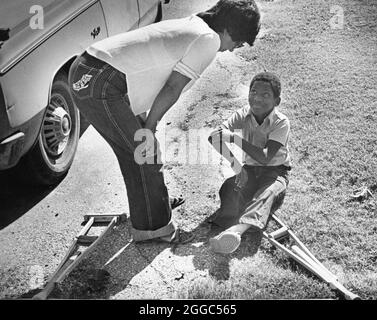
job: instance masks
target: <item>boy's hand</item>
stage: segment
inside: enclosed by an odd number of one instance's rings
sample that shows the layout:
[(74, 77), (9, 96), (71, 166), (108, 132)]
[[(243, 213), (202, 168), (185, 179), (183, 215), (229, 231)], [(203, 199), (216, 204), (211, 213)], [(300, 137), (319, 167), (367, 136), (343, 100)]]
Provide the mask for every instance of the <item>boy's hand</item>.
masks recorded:
[(229, 130), (225, 128), (221, 127), (219, 127), (219, 128), (212, 132), (209, 139), (210, 143), (215, 144), (213, 143), (224, 142), (233, 142), (234, 138), (234, 133)]
[(233, 132), (232, 132), (229, 130), (224, 128), (220, 128), (219, 131), (221, 135), (223, 142), (233, 142), (234, 140), (234, 136)]
[(243, 188), (246, 184), (248, 180), (248, 175), (246, 170), (243, 166), (239, 174), (236, 175), (235, 182), (236, 186), (234, 190), (237, 191), (238, 191)]

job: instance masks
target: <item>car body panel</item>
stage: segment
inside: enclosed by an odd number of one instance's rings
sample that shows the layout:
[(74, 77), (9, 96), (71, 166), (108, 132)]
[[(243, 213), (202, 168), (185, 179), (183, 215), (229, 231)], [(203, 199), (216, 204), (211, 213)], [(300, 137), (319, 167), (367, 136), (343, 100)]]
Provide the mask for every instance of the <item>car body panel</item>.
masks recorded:
[(139, 2), (140, 19), (138, 27), (142, 27), (149, 24), (154, 18), (156, 15), (157, 7), (158, 3), (156, 1), (152, 0), (144, 0)]
[[(12, 134), (8, 135), (6, 139), (1, 139), (0, 146), (0, 169), (7, 169), (16, 165), (25, 152), (25, 150), (29, 150), (34, 144), (38, 137), (42, 121), (43, 120), (45, 111), (41, 110), (40, 112), (35, 115), (29, 120), (23, 124), (11, 130)], [(18, 133), (22, 133), (25, 135), (21, 138), (16, 140), (11, 143), (2, 143), (8, 139), (8, 138), (18, 134)]]
[(47, 7), (57, 0), (41, 0), (37, 1), (33, 0), (13, 0), (11, 1), (2, 1), (5, 2), (1, 4), (0, 19), (2, 26), (6, 26), (11, 29), (13, 29), (18, 25), (24, 21), (30, 19), (31, 15), (30, 12), (30, 8), (34, 5), (38, 4), (44, 8)]
[(124, 32), (134, 29), (138, 27), (139, 13), (138, 6), (133, 3), (129, 1), (119, 0), (100, 0), (105, 17), (113, 17), (110, 19), (106, 19), (107, 28), (109, 35), (113, 35)]
[[(14, 20), (19, 22), (10, 30), (10, 38), (3, 46), (0, 52), (0, 75), (6, 73), (13, 66), (42, 43), (46, 41), (59, 31), (63, 27), (68, 24), (77, 16), (79, 15), (89, 7), (98, 2), (98, 0), (83, 0), (75, 1), (69, 0), (43, 1), (48, 5), (43, 8), (43, 29), (32, 29), (31, 22), (35, 14), (29, 14), (29, 16), (24, 18), (25, 13), (19, 18)], [(29, 13), (26, 4), (32, 3), (30, 0), (24, 0), (24, 4), (21, 8)], [(20, 12), (14, 8), (15, 12), (10, 12), (9, 15), (14, 16)], [(2, 27), (9, 27), (1, 20)], [(99, 6), (97, 10), (102, 11)], [(18, 3), (23, 1), (17, 0)]]

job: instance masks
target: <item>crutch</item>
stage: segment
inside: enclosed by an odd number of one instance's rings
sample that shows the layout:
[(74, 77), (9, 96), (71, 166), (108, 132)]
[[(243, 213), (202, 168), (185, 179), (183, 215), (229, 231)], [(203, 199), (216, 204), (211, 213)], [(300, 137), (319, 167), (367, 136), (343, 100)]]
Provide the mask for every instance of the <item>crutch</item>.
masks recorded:
[[(127, 219), (126, 213), (116, 213), (112, 214), (89, 214), (84, 216), (84, 221), (85, 225), (75, 238), (71, 246), (63, 259), (48, 281), (43, 290), (34, 296), (33, 299), (41, 300), (45, 300), (52, 291), (57, 283), (61, 283), (64, 279), (94, 248), (115, 225)], [(87, 235), (92, 227), (102, 226), (106, 223), (106, 227), (99, 236), (93, 236)], [(78, 251), (79, 246), (86, 247), (84, 251)]]
[[(340, 291), (347, 300), (360, 300), (360, 297), (351, 292), (340, 283), (337, 277), (326, 268), (310, 251), (284, 223), (276, 217), (276, 215), (272, 214), (272, 218), (280, 227), (280, 228), (270, 233), (265, 232), (264, 230), (263, 235), (271, 244), (285, 252), (289, 256), (308, 270), (324, 281), (329, 284), (331, 288)], [(290, 248), (278, 241), (287, 237), (289, 237), (295, 243)]]

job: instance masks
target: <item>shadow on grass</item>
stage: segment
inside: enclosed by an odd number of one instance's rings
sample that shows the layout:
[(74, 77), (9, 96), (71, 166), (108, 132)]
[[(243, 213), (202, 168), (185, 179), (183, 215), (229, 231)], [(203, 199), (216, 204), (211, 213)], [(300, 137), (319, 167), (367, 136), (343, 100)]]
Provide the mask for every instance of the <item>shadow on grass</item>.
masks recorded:
[[(202, 223), (193, 231), (196, 237), (193, 244), (181, 248), (177, 248), (174, 252), (175, 255), (184, 256), (192, 255), (194, 267), (198, 270), (207, 271), (209, 276), (216, 282), (209, 280), (203, 282), (193, 283), (187, 292), (181, 291), (182, 296), (186, 298), (199, 298), (218, 297), (222, 298), (232, 296), (231, 290), (231, 286), (226, 290), (220, 286), (222, 282), (240, 276), (240, 271), (236, 265), (241, 266), (243, 258), (252, 258), (261, 248), (263, 236), (262, 232), (249, 229), (242, 237), (242, 241), (240, 246), (234, 253), (226, 255), (213, 253), (209, 246), (209, 239), (224, 230), (208, 222), (209, 218)], [(276, 282), (276, 286), (267, 281), (262, 290), (268, 298), (275, 297), (280, 297), (280, 292), (283, 297), (297, 296), (300, 297), (297, 293), (292, 295), (290, 291), (295, 285), (296, 281), (301, 281), (306, 287), (301, 298), (305, 298), (305, 294), (313, 298), (324, 299), (345, 299), (340, 293), (332, 290), (324, 281), (315, 276), (305, 268), (300, 265), (292, 259), (288, 257), (280, 250), (269, 245), (266, 252), (276, 264), (281, 266), (285, 270), (289, 269), (297, 275), (297, 278), (290, 279), (285, 278)], [(273, 224), (270, 218), (268, 222), (268, 228)], [(239, 261), (233, 266), (234, 260)], [(252, 298), (254, 293), (249, 293)], [(257, 295), (256, 298), (262, 298)]]
[(240, 260), (245, 257), (250, 257), (256, 254), (260, 246), (262, 238), (262, 233), (249, 230), (242, 237), (242, 241), (240, 246), (233, 254), (219, 254), (212, 251), (209, 245), (209, 239), (223, 231), (223, 229), (207, 221), (210, 219), (208, 218), (192, 231), (195, 236), (194, 243), (188, 245), (181, 249), (177, 248), (172, 250), (173, 254), (184, 256), (193, 255), (193, 263), (196, 270), (208, 270), (210, 276), (217, 280), (228, 280), (230, 277), (230, 261), (235, 258)]

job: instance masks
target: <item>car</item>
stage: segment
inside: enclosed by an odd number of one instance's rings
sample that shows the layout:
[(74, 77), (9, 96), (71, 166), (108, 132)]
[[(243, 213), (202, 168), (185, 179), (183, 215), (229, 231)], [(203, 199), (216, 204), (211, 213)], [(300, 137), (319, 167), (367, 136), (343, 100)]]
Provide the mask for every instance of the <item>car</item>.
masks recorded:
[(57, 184), (66, 176), (73, 162), (80, 136), (88, 124), (80, 114), (71, 97), (67, 82), (67, 78), (70, 66), (76, 57), (84, 51), (91, 43), (122, 32), (126, 32), (162, 20), (162, 5), (170, 1), (156, 0), (45, 0), (36, 5), (34, 0), (1, 1), (0, 9), (0, 172), (19, 172), (25, 181), (44, 186)]

